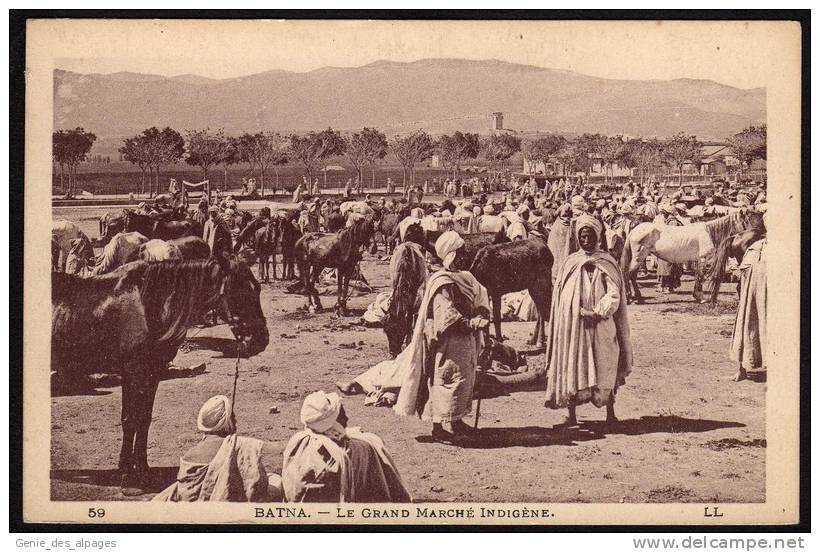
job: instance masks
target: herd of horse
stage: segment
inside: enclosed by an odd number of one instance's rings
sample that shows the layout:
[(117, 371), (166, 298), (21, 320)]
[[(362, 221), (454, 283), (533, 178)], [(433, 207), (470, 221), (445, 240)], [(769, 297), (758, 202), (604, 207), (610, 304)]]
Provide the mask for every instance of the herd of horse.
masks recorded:
[[(362, 249), (376, 247), (375, 235), (382, 234), (387, 253), (391, 252), (398, 222), (407, 213), (371, 213), (351, 220), (336, 232), (310, 232), (302, 235), (295, 223), (295, 211), (285, 211), (253, 224), (254, 217), (243, 214), (232, 254), (214, 256), (202, 238), (202, 220), (192, 215), (146, 215), (129, 209), (100, 218), (100, 256), (95, 256), (91, 242), (73, 222), (54, 221), (52, 236), (52, 368), (56, 385), (75, 383), (90, 372), (119, 374), (122, 382), (122, 445), (119, 462), (124, 487), (141, 484), (147, 475), (147, 439), (157, 385), (191, 327), (202, 322), (207, 313), (214, 311), (228, 324), (237, 342), (237, 354), (249, 356), (265, 351), (270, 336), (260, 302), (261, 285), (249, 267), (258, 263), (259, 279), (277, 278), (276, 255), (282, 252), (282, 279), (294, 278), (297, 266), (300, 287), (314, 313), (322, 309), (315, 283), (324, 269), (336, 270), (338, 314), (346, 314), (347, 287), (362, 258)], [(544, 342), (544, 323), (548, 319), (552, 293), (552, 254), (547, 243), (548, 228), (535, 227), (528, 238), (510, 241), (503, 232), (464, 234), (465, 246), (459, 250), (454, 266), (469, 271), (487, 288), (492, 304), (496, 340), (501, 342), (501, 295), (527, 289), (539, 315), (530, 343)], [(727, 256), (738, 256), (765, 231), (759, 212), (740, 210), (716, 220), (679, 227), (662, 228), (650, 223), (638, 224), (614, 241), (626, 280), (634, 283), (635, 299), (641, 298), (635, 276), (649, 254), (677, 264), (712, 257), (711, 277), (719, 282)], [(397, 355), (410, 338), (417, 299), (427, 268), (410, 254), (394, 260), (393, 297), (384, 324), (391, 355)], [(434, 243), (444, 230), (424, 230), (423, 248), (435, 257)], [(77, 274), (65, 274), (66, 260), (73, 256), (88, 264)]]

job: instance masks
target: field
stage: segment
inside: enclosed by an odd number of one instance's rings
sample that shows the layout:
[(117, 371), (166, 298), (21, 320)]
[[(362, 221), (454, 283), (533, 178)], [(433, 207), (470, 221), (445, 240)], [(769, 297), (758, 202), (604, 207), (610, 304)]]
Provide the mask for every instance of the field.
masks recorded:
[[(648, 303), (630, 306), (629, 314), (635, 355), (633, 372), (618, 395), (617, 412), (622, 422), (606, 430), (602, 424), (606, 412), (587, 405), (579, 408), (580, 429), (552, 429), (566, 413), (543, 408), (544, 389), (532, 389), (481, 401), (480, 438), (462, 448), (430, 442), (430, 426), (417, 419), (399, 417), (386, 408), (365, 407), (361, 396), (344, 399), (352, 424), (382, 436), (416, 501), (561, 502), (761, 502), (765, 500), (765, 377), (739, 383), (729, 381), (735, 368), (727, 358), (734, 314), (734, 284), (724, 284), (716, 310), (692, 303), (690, 278), (679, 293), (657, 297), (649, 279), (644, 280)], [(300, 429), (299, 410), (303, 396), (317, 389), (333, 390), (335, 381), (347, 380), (388, 356), (384, 332), (357, 325), (358, 316), (338, 320), (329, 312), (313, 315), (299, 310), (305, 298), (284, 293), (284, 283), (263, 284), (262, 301), (272, 340), (265, 353), (241, 362), (237, 406), (239, 433), (267, 440), (264, 459), (267, 469), (278, 472), (287, 438)], [(100, 377), (94, 393), (51, 398), (51, 497), (56, 500), (123, 500), (115, 470), (120, 442), (120, 388), (116, 377)], [(149, 462), (154, 469), (154, 493), (175, 479), (179, 456), (201, 438), (194, 429), (197, 410), (210, 395), (230, 392), (235, 361), (221, 352), (232, 340), (227, 326), (190, 330), (167, 379), (160, 384), (149, 441)], [(361, 269), (376, 290), (354, 296), (348, 306), (360, 314), (378, 293), (389, 285), (386, 260), (367, 254)], [(54, 208), (54, 217), (78, 220), (92, 238), (97, 236), (95, 216), (106, 209)], [(522, 348), (532, 323), (503, 323), (503, 331), (512, 345)], [(544, 363), (543, 353), (527, 357), (531, 367)], [(327, 295), (323, 304), (330, 307), (336, 298)], [(152, 493), (128, 499), (147, 500)]]

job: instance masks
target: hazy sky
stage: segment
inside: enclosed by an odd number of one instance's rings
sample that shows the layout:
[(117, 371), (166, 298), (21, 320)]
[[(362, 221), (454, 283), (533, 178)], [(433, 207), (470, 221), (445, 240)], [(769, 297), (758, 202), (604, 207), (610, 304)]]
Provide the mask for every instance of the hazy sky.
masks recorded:
[(710, 79), (742, 88), (761, 87), (778, 67), (778, 60), (765, 50), (768, 36), (790, 23), (738, 22), (560, 22), (344, 21), (307, 22), (301, 21), (90, 21), (69, 22), (76, 27), (58, 35), (61, 57), (54, 63), (57, 67), (79, 72), (101, 72), (132, 71), (170, 76), (187, 73), (216, 78), (234, 77), (275, 69), (306, 71), (326, 66), (358, 66), (382, 59), (405, 61), (444, 57), (502, 60), (571, 71), (608, 78), (633, 79), (661, 79), (684, 78)]

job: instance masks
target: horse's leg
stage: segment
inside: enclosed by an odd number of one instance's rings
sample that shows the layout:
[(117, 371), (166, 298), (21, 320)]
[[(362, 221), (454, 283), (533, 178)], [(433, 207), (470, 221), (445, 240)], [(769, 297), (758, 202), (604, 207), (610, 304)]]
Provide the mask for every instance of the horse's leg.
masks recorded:
[(533, 346), (537, 344), (544, 345), (545, 341), (545, 322), (549, 315), (550, 302), (549, 295), (549, 287), (551, 283), (548, 279), (545, 286), (539, 282), (528, 289), (530, 296), (536, 307), (538, 314), (534, 331), (532, 336), (528, 343)]
[(134, 448), (134, 439), (137, 427), (137, 417), (138, 413), (137, 402), (137, 383), (138, 375), (134, 373), (136, 366), (133, 362), (123, 366), (122, 378), (121, 420), (122, 434), (122, 443), (118, 466), (120, 471), (122, 488), (130, 487), (131, 481), (131, 476), (134, 470), (133, 458)]
[(337, 303), (335, 309), (339, 316), (344, 316), (343, 308), (344, 300), (344, 269), (340, 267), (336, 269), (337, 289)]
[(320, 313), (323, 309), (316, 285), (317, 284), (322, 272), (322, 268), (316, 264), (311, 267), (307, 267), (306, 271), (308, 274), (307, 281), (309, 282), (310, 290), (309, 292), (313, 299), (314, 308), (316, 313)]
[(145, 482), (149, 473), (149, 468), (147, 460), (147, 449), (148, 435), (151, 423), (154, 403), (161, 372), (167, 364), (163, 359), (152, 359), (146, 366), (146, 370), (139, 384), (138, 399), (138, 414), (134, 446), (133, 462), (136, 475), (139, 481)]
[(501, 332), (501, 294), (493, 294), (491, 299), (492, 301), (493, 317), (493, 321), (495, 329), (496, 336), (498, 341), (502, 343), (503, 339)]

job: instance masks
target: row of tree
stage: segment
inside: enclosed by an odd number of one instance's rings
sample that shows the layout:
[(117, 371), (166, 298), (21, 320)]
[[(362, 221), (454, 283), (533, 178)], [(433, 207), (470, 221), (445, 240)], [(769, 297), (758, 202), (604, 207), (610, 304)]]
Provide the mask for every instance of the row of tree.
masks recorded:
[[(560, 166), (564, 174), (571, 174), (581, 170), (588, 175), (596, 161), (602, 165), (605, 183), (615, 162), (622, 167), (638, 170), (641, 183), (646, 176), (664, 168), (668, 168), (677, 172), (681, 183), (684, 168), (688, 164), (698, 165), (703, 157), (703, 144), (694, 136), (680, 133), (666, 139), (625, 138), (621, 136), (610, 137), (597, 134), (584, 134), (570, 141), (559, 135), (546, 135), (524, 143), (523, 152), (526, 160), (540, 162), (546, 168), (549, 164)], [(749, 167), (754, 159), (766, 159), (766, 125), (748, 127), (728, 138), (732, 155), (737, 161), (737, 169), (741, 177), (744, 168)]]
[[(641, 181), (648, 175), (664, 167), (677, 171), (681, 180), (686, 163), (699, 164), (704, 146), (696, 137), (680, 133), (666, 139), (628, 138), (587, 133), (571, 139), (558, 134), (545, 134), (524, 142), (516, 135), (505, 133), (486, 136), (458, 131), (435, 139), (423, 130), (388, 139), (384, 133), (367, 127), (346, 137), (331, 128), (286, 137), (274, 132), (245, 133), (239, 136), (228, 136), (221, 130), (202, 129), (185, 131), (184, 136), (174, 129), (150, 127), (138, 135), (125, 139), (119, 151), (122, 159), (139, 167), (143, 171), (140, 192), (152, 194), (159, 191), (160, 171), (181, 161), (200, 168), (203, 181), (211, 169), (222, 166), (226, 182), (228, 166), (245, 163), (248, 168), (246, 178), (259, 174), (262, 195), (265, 189), (265, 175), (272, 167), (276, 174), (276, 188), (279, 180), (278, 167), (292, 160), (300, 163), (311, 183), (327, 158), (346, 156), (355, 169), (358, 181), (363, 182), (365, 169), (371, 169), (371, 182), (375, 184), (375, 164), (391, 152), (403, 168), (403, 184), (415, 183), (415, 167), (435, 155), (453, 178), (457, 177), (463, 164), (469, 160), (483, 159), (489, 166), (492, 174), (504, 172), (511, 157), (520, 151), (529, 162), (558, 168), (564, 176), (582, 171), (588, 176), (596, 162), (602, 166), (606, 183), (614, 164), (638, 170)], [(77, 166), (85, 160), (96, 138), (94, 134), (78, 129), (56, 131), (53, 136), (53, 157), (60, 167), (60, 182), (65, 192), (64, 175), (68, 176), (68, 194), (72, 189)], [(749, 127), (727, 138), (740, 172), (757, 158), (766, 159), (766, 125)]]
[(69, 196), (73, 195), (73, 190), (77, 169), (81, 163), (85, 161), (96, 139), (95, 134), (85, 131), (81, 126), (71, 130), (59, 130), (53, 133), (52, 150), (52, 157), (55, 163), (59, 166), (61, 191)]

